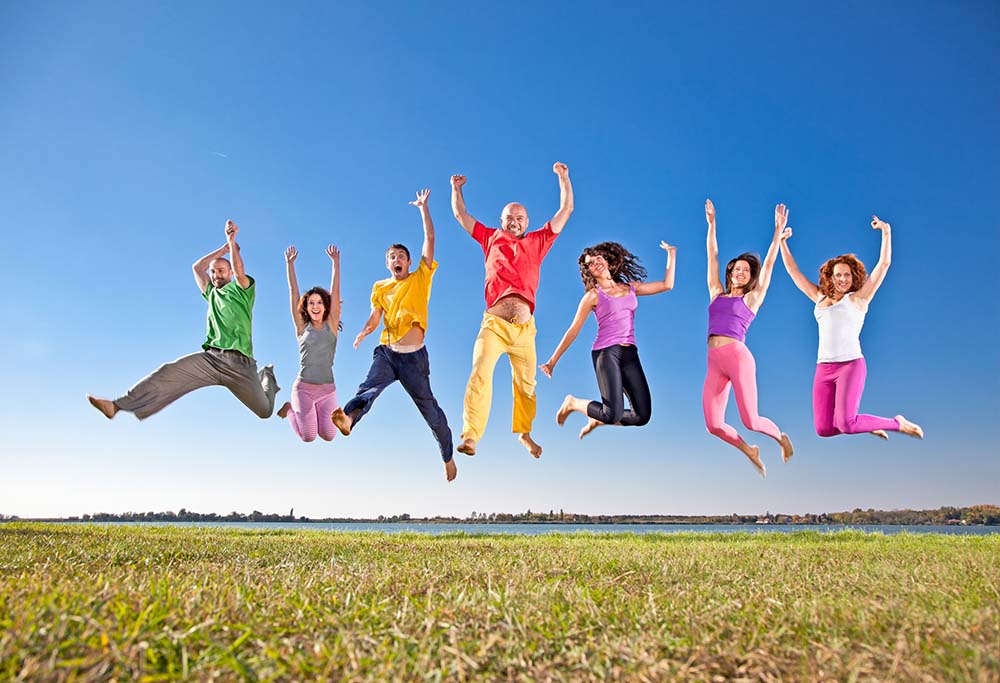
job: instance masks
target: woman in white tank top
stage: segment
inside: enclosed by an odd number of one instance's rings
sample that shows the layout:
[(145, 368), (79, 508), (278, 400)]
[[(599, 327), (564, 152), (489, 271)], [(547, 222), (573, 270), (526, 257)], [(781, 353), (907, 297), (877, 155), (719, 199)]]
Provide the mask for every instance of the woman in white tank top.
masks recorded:
[(899, 415), (892, 419), (858, 413), (866, 375), (866, 363), (861, 351), (860, 336), (870, 301), (883, 282), (891, 261), (891, 229), (889, 224), (872, 215), (871, 227), (881, 232), (882, 240), (879, 260), (869, 277), (862, 262), (851, 253), (827, 260), (820, 268), (820, 284), (814, 284), (799, 270), (788, 246), (792, 231), (786, 227), (781, 236), (781, 256), (786, 269), (795, 284), (815, 305), (814, 314), (819, 327), (819, 346), (817, 367), (813, 387), (813, 408), (815, 429), (818, 435), (824, 437), (868, 432), (887, 440), (889, 431), (897, 431), (919, 438), (924, 437), (920, 426)]

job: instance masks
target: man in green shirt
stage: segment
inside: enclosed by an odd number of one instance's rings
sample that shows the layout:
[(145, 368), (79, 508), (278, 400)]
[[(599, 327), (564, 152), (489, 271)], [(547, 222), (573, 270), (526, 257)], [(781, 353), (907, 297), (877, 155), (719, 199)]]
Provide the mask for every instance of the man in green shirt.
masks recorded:
[[(231, 221), (226, 221), (226, 244), (198, 260), (192, 267), (195, 280), (208, 304), (207, 325), (207, 338), (199, 352), (188, 355), (162, 366), (131, 388), (125, 396), (111, 400), (88, 395), (88, 402), (110, 419), (120, 410), (134, 413), (140, 420), (155, 414), (180, 397), (198, 388), (216, 385), (225, 386), (254, 413), (263, 419), (271, 416), (278, 387), (270, 364), (259, 371), (252, 353), (252, 310), (255, 298), (255, 282), (245, 271), (239, 247), (235, 240), (239, 228)], [(223, 257), (228, 253), (232, 262)]]

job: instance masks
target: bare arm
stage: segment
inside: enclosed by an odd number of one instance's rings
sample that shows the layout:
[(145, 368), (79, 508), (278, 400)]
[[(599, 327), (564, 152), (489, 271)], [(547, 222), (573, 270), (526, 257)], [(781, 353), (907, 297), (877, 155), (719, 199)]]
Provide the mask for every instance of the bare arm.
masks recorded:
[(360, 333), (356, 337), (353, 345), (356, 350), (359, 346), (361, 341), (378, 327), (382, 317), (382, 310), (378, 308), (372, 308), (371, 313)]
[(243, 261), (240, 252), (239, 246), (235, 241), (239, 228), (233, 221), (229, 220), (226, 225), (226, 232), (232, 266), (234, 275), (239, 286), (245, 289), (250, 286), (250, 282), (246, 275)]
[(548, 361), (539, 366), (542, 371), (550, 379), (555, 366), (561, 357), (576, 339), (587, 317), (595, 308), (597, 301), (597, 294), (594, 288), (585, 293), (581, 300), (574, 318), (559, 344)]
[(771, 243), (767, 252), (758, 277), (757, 286), (747, 295), (746, 300), (747, 307), (756, 314), (763, 302), (770, 284), (771, 277), (780, 247), (781, 235), (787, 224), (788, 212), (786, 205), (778, 204), (775, 208), (775, 228)]
[(328, 325), (334, 334), (338, 334), (338, 330), (341, 313), (340, 280), (340, 249), (334, 245), (328, 245), (326, 252), (331, 260), (332, 266), (330, 293), (331, 298), (330, 309), (327, 320)]
[(301, 335), (305, 325), (298, 312), (298, 303), (300, 298), (300, 294), (294, 266), (294, 262), (297, 257), (297, 251), (294, 246), (290, 246), (285, 250), (286, 266), (286, 270), (290, 299), (290, 309), (291, 315), (296, 332), (296, 336)]
[(660, 247), (667, 252), (667, 264), (665, 274), (662, 282), (659, 281), (634, 283), (636, 295), (640, 296), (656, 294), (669, 291), (674, 287), (676, 264), (676, 255), (677, 247), (670, 245), (661, 240)]
[(873, 214), (871, 224), (873, 229), (880, 230), (882, 234), (880, 256), (878, 261), (865, 283), (858, 291), (856, 298), (869, 303), (881, 285), (891, 264), (891, 225), (881, 220)]
[(201, 292), (205, 292), (209, 283), (208, 270), (212, 261), (223, 256), (229, 252), (230, 247), (228, 242), (221, 247), (202, 257), (192, 265), (192, 269), (195, 281)]
[(790, 251), (788, 244), (788, 240), (792, 235), (792, 229), (786, 227), (782, 232), (780, 238), (780, 246), (782, 261), (787, 272), (799, 290), (814, 302), (818, 302), (822, 295), (817, 285), (808, 279), (800, 270)]
[(426, 189), (416, 192), (416, 200), (408, 202), (409, 204), (417, 207), (420, 211), (422, 222), (424, 237), (422, 248), (422, 259), (429, 269), (434, 261), (435, 245), (435, 236), (433, 223), (429, 211), (428, 201), (429, 201), (430, 189)]
[(707, 240), (706, 244), (708, 268), (707, 279), (709, 293), (712, 300), (724, 291), (719, 275), (718, 248), (716, 234), (716, 217), (714, 205), (708, 198), (705, 204), (705, 214), (708, 225)]
[(451, 198), (453, 214), (462, 227), (468, 234), (472, 235), (474, 227), (478, 221), (466, 211), (465, 203), (462, 189), (467, 181), (466, 176), (462, 175), (452, 175), (451, 182), (452, 191)]
[(557, 234), (562, 231), (574, 209), (574, 200), (572, 186), (567, 165), (557, 161), (553, 166), (553, 172), (557, 174), (559, 180), (560, 192), (560, 208), (550, 221), (550, 225), (553, 232)]

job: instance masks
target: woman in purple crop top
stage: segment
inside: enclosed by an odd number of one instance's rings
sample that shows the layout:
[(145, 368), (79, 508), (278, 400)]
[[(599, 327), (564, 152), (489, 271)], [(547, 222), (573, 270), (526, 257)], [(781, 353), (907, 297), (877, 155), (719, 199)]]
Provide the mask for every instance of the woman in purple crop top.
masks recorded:
[[(648, 423), (651, 415), (651, 395), (639, 359), (634, 336), (634, 313), (637, 306), (636, 297), (669, 291), (675, 282), (676, 247), (661, 242), (659, 246), (667, 252), (667, 265), (663, 281), (643, 282), (646, 272), (635, 256), (618, 243), (605, 242), (584, 250), (579, 259), (580, 271), (585, 290), (574, 319), (550, 359), (539, 368), (551, 379), (555, 365), (577, 336), (590, 312), (594, 312), (598, 322), (598, 334), (592, 348), (592, 358), (602, 398), (600, 402), (567, 395), (557, 414), (557, 422), (561, 427), (571, 412), (578, 412), (588, 417), (588, 421), (580, 433), (580, 439), (598, 426), (609, 424), (628, 426), (641, 426)], [(628, 395), (630, 408), (626, 411), (623, 397)]]
[(716, 232), (715, 209), (711, 201), (706, 199), (705, 209), (707, 224), (708, 286), (710, 297), (707, 372), (703, 389), (702, 401), (707, 431), (742, 451), (762, 476), (766, 475), (766, 469), (760, 458), (758, 446), (747, 444), (724, 418), (731, 383), (733, 387), (742, 423), (749, 429), (768, 435), (779, 443), (784, 462), (793, 455), (792, 441), (771, 420), (758, 414), (755, 359), (744, 343), (746, 331), (764, 301), (779, 250), (780, 236), (787, 223), (788, 211), (782, 203), (775, 207), (775, 231), (763, 264), (752, 254), (744, 253), (728, 262), (725, 271), (725, 285), (720, 281)]

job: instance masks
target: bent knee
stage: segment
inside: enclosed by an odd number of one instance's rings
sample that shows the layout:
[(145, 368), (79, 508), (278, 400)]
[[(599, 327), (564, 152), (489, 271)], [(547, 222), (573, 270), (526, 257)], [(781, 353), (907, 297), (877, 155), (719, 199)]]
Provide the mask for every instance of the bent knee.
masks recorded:
[(316, 435), (310, 435), (306, 434), (308, 435), (302, 435), (301, 438), (302, 441), (308, 443), (315, 441), (316, 437)]
[(643, 415), (639, 415), (635, 426), (645, 426), (650, 422), (651, 418), (651, 414), (647, 414)]

